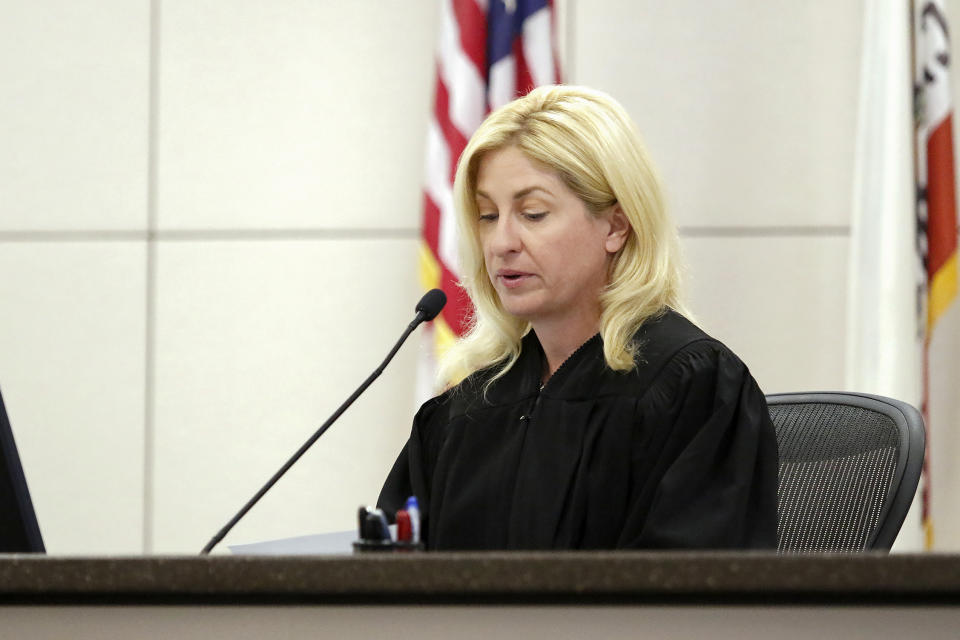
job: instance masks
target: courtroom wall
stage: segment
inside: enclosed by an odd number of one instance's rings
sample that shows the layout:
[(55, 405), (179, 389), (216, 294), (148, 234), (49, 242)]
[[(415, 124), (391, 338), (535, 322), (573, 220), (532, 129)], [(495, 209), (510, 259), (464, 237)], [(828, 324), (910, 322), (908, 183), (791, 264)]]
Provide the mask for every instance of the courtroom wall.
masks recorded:
[[(410, 317), (419, 292), (415, 270), (426, 125), (432, 105), (433, 55), (439, 23), (438, 2), (102, 0), (85, 3), (4, 3), (0, 64), (0, 269), (0, 380), (48, 546), (53, 553), (195, 552), (378, 363)], [(862, 2), (557, 1), (566, 80), (608, 90), (632, 112), (662, 172), (689, 266), (689, 298), (701, 324), (743, 356), (766, 392), (843, 387), (847, 259), (862, 21)], [(372, 502), (408, 431), (413, 411), (418, 343), (411, 340), (380, 380), (227, 539), (238, 542), (350, 528), (358, 504)]]

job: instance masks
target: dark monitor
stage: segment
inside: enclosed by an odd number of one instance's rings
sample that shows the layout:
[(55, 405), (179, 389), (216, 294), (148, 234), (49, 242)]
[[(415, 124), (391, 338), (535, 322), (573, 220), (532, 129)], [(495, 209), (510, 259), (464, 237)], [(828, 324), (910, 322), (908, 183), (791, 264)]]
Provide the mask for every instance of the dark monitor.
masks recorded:
[(0, 396), (0, 510), (0, 553), (34, 552), (44, 553), (45, 549), (10, 424), (1, 395)]

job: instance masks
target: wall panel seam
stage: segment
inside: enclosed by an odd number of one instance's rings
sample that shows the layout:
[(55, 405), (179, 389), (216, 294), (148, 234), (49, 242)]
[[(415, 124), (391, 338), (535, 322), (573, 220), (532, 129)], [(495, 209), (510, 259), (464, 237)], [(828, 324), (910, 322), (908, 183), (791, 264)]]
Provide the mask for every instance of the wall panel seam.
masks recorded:
[[(278, 228), (274, 229), (205, 229), (183, 230), (62, 230), (40, 231), (0, 231), (0, 243), (73, 242), (145, 242), (234, 241), (370, 240), (415, 239), (420, 237), (419, 229), (388, 228), (384, 229), (288, 229)], [(850, 235), (850, 227), (845, 225), (801, 226), (679, 226), (680, 236), (691, 237), (742, 238), (775, 237), (845, 237)]]

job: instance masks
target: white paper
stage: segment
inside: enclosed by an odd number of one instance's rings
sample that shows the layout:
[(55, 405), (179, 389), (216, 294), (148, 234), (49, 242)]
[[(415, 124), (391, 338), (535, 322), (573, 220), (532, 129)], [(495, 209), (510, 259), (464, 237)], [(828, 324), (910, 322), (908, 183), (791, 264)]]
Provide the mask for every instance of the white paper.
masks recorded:
[(306, 535), (275, 540), (229, 546), (230, 551), (236, 555), (340, 555), (353, 553), (352, 542), (357, 539), (357, 530), (348, 530), (319, 534)]

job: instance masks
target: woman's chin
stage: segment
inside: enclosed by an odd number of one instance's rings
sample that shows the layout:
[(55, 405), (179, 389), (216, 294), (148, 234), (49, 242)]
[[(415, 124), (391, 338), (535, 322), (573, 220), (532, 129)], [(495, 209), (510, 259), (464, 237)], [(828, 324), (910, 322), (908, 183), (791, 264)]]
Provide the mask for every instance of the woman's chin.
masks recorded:
[(541, 305), (532, 302), (513, 299), (505, 299), (501, 296), (501, 305), (507, 313), (519, 319), (527, 321), (532, 321), (538, 314)]
[(497, 286), (497, 292), (502, 308), (511, 315), (526, 321), (531, 322), (537, 317), (541, 316), (544, 312), (556, 306), (547, 291), (541, 288), (525, 290), (509, 289), (504, 290)]

